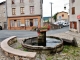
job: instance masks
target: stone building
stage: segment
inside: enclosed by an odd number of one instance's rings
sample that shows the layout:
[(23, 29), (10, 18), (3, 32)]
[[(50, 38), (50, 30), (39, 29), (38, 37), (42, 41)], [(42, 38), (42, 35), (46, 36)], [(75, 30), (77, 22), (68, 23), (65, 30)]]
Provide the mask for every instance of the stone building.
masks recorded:
[(80, 0), (69, 0), (70, 6), (70, 18), (69, 16), (70, 22), (70, 29), (71, 31), (75, 31), (80, 33)]
[(1, 25), (2, 29), (6, 29), (7, 27), (7, 21), (6, 8), (6, 2), (4, 1), (0, 3), (0, 27)]
[(11, 30), (30, 30), (34, 27), (41, 27), (42, 13), (42, 8), (43, 0), (9, 0), (5, 1), (7, 2), (7, 7), (8, 21), (8, 29)]

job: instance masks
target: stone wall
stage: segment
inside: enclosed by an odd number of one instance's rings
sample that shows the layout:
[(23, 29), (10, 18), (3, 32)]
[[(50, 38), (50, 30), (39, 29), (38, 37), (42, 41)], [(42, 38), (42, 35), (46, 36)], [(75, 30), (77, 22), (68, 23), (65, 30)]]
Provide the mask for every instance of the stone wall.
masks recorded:
[(1, 42), (1, 48), (2, 50), (6, 56), (11, 58), (15, 60), (35, 60), (36, 56), (36, 52), (27, 52), (18, 50), (10, 47), (9, 45), (10, 45), (17, 41), (17, 37), (15, 36), (11, 36), (13, 37), (8, 38)]

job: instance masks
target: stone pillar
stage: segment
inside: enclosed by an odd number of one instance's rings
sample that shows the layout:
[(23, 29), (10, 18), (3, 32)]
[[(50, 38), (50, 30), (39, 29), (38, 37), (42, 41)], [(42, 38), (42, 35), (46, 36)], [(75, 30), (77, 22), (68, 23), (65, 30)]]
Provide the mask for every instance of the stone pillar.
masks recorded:
[(46, 46), (46, 31), (40, 31), (40, 34), (38, 38), (38, 46)]

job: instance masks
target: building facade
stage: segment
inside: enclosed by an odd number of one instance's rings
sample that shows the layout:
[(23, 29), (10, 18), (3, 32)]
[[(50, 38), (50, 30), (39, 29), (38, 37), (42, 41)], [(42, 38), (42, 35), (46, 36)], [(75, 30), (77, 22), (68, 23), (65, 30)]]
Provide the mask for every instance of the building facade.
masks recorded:
[(2, 29), (6, 29), (7, 27), (7, 21), (6, 8), (6, 2), (4, 1), (0, 3), (0, 27), (1, 25)]
[(7, 7), (8, 21), (8, 29), (11, 30), (30, 30), (34, 27), (41, 27), (41, 23), (42, 13), (42, 6), (43, 0), (7, 0)]
[(69, 15), (70, 23), (70, 29), (71, 31), (75, 31), (80, 33), (80, 0), (69, 0), (70, 4), (70, 17)]
[(62, 20), (69, 21), (69, 17), (67, 12), (61, 11), (63, 12), (58, 12), (57, 15), (57, 20)]

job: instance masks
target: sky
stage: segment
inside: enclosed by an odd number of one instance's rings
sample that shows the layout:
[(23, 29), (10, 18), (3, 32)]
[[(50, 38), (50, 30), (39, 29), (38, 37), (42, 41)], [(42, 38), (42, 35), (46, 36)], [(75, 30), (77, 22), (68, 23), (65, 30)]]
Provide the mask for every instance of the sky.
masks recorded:
[[(52, 13), (53, 15), (58, 12), (65, 11), (65, 12), (69, 12), (69, 0), (43, 0), (44, 4), (43, 2), (43, 16), (51, 16), (51, 6), (50, 2), (52, 2), (53, 3), (52, 8)], [(66, 6), (66, 10), (64, 10), (64, 6)]]
[[(43, 0), (43, 15), (44, 17), (51, 16), (51, 6), (50, 2), (52, 2), (53, 3), (52, 8), (52, 13), (53, 15), (58, 12), (64, 11), (69, 12), (69, 0)], [(64, 6), (66, 6), (66, 10), (64, 10)], [(6, 0), (0, 0), (0, 2), (4, 1)]]

